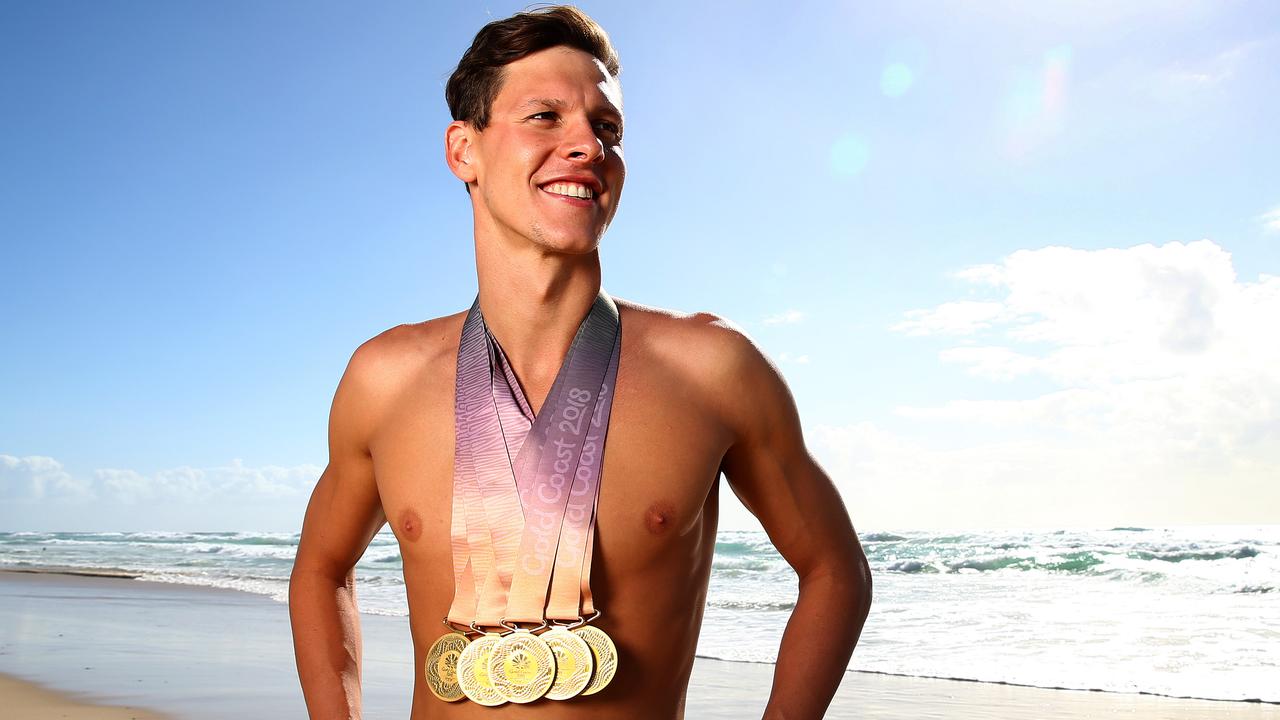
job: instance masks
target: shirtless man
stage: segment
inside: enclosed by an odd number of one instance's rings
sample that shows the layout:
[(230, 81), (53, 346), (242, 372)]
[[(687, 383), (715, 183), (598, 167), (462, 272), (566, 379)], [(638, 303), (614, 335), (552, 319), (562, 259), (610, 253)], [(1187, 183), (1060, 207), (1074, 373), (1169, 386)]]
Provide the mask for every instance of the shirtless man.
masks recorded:
[[(605, 690), (587, 697), (493, 707), (440, 701), (426, 688), (421, 669), (455, 593), (450, 538), (456, 364), (465, 312), (384, 331), (356, 349), (335, 393), (329, 427), (330, 458), (310, 500), (289, 588), (298, 672), (311, 718), (360, 717), (360, 639), (353, 566), (384, 523), (390, 523), (401, 550), (417, 670), (412, 709), (413, 719), (478, 717), (630, 719), (681, 718), (707, 593), (718, 520), (718, 480), (721, 472), (799, 576), (799, 597), (781, 642), (766, 718), (821, 718), (843, 675), (869, 609), (872, 578), (838, 491), (804, 446), (796, 406), (778, 370), (737, 326), (711, 313), (676, 313), (615, 298), (623, 337), (600, 484), (591, 586), (604, 613), (596, 624), (614, 638), (620, 657), (618, 674)], [(479, 302), (485, 321), (507, 355), (534, 412), (539, 412), (579, 326), (602, 286), (598, 245), (618, 206), (624, 179), (622, 100), (616, 55), (600, 27), (573, 8), (554, 8), (489, 23), (461, 62), (446, 90), (454, 118), (445, 135), (447, 166), (467, 187), (473, 210)], [(593, 189), (590, 202), (572, 202), (550, 191), (553, 182), (570, 179)], [(497, 68), (496, 82), (486, 97), (485, 76)]]

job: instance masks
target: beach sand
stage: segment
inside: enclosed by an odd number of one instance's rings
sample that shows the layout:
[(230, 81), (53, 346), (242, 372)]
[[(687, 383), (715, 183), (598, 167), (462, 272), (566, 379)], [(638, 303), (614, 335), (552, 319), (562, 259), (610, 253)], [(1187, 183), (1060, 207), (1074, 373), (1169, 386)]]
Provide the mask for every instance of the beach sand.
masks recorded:
[[(237, 591), (155, 583), (120, 578), (0, 571), (0, 673), (15, 678), (0, 683), (0, 716), (19, 718), (174, 718), (178, 720), (223, 720), (227, 718), (307, 718), (295, 672), (286, 606), (266, 598)], [(1047, 689), (849, 672), (826, 717), (926, 720), (932, 718), (954, 720), (1123, 718), (1280, 720), (1280, 706), (1256, 703), (1199, 701), (1146, 695)], [(413, 673), (407, 617), (363, 616), (365, 718), (407, 718)], [(773, 666), (697, 659), (688, 694), (687, 719), (738, 720), (759, 716), (768, 697)], [(165, 715), (152, 715), (129, 709), (146, 707)], [(94, 708), (80, 704), (86, 700), (112, 707)]]
[(59, 693), (4, 675), (0, 675), (0, 713), (3, 717), (25, 720), (166, 720), (163, 715), (135, 708), (102, 706), (80, 701), (64, 693)]

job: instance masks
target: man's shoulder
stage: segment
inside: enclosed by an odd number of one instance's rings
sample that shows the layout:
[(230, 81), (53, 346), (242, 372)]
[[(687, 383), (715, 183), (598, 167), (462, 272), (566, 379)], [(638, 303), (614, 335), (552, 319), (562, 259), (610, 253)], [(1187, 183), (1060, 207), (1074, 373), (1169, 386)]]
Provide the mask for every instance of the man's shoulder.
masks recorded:
[(615, 298), (621, 313), (625, 349), (629, 337), (636, 339), (633, 347), (638, 345), (643, 353), (688, 370), (694, 377), (718, 380), (742, 364), (762, 359), (763, 355), (748, 333), (737, 323), (717, 313), (705, 311), (685, 312), (645, 305)]
[(393, 391), (405, 382), (419, 377), (424, 373), (433, 374), (455, 360), (460, 331), (466, 312), (462, 312), (413, 323), (407, 323), (388, 328), (360, 344), (353, 353), (346, 373), (362, 386), (371, 390), (381, 389)]
[[(622, 323), (624, 353), (646, 364), (657, 363), (699, 382), (718, 386), (738, 373), (743, 366), (767, 361), (758, 346), (740, 325), (717, 313), (705, 311), (686, 312), (649, 305), (615, 297)], [(459, 339), (466, 310), (420, 322), (394, 326), (365, 341), (354, 352), (346, 373), (367, 389), (394, 393), (407, 382), (414, 382), (425, 376), (436, 377), (451, 371), (455, 363)]]

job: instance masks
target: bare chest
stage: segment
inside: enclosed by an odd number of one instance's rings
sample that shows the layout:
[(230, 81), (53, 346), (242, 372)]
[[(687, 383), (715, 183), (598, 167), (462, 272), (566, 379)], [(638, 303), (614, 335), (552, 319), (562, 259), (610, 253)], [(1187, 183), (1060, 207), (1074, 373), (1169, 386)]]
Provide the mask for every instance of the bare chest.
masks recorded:
[[(697, 400), (696, 378), (684, 377), (677, 367), (638, 360), (624, 342), (615, 397), (605, 446), (597, 520), (597, 557), (593, 564), (608, 570), (600, 579), (607, 586), (609, 577), (636, 578), (691, 570), (699, 561), (694, 555), (709, 555), (708, 537), (713, 537), (716, 522), (713, 490), (729, 437), (715, 413)], [(454, 421), (454, 376), (452, 366), (440, 362), (438, 367), (424, 369), (422, 380), (406, 392), (371, 444), (376, 479), (384, 511), (400, 545), (410, 597), (425, 593), (447, 599), (452, 591), (450, 529), (455, 434)]]

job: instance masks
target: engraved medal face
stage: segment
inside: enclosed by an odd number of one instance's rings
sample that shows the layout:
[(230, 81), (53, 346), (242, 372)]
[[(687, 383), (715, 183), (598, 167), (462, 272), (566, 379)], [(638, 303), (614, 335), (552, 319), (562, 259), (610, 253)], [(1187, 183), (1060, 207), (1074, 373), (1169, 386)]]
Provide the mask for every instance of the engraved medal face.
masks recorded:
[(588, 645), (593, 653), (595, 664), (595, 672), (586, 688), (582, 691), (581, 695), (591, 695), (604, 689), (614, 677), (618, 666), (618, 657), (615, 645), (610, 637), (602, 630), (590, 625), (586, 625), (575, 629), (572, 632), (580, 636)]
[(594, 665), (593, 654), (586, 642), (578, 635), (562, 627), (555, 627), (540, 636), (552, 650), (556, 660), (556, 674), (553, 684), (545, 697), (555, 700), (565, 700), (576, 696), (585, 689), (593, 674)]
[(496, 634), (485, 634), (469, 643), (459, 656), (457, 668), (457, 677), (459, 685), (467, 698), (483, 706), (496, 706), (506, 702), (506, 698), (494, 687), (489, 671), (489, 662), (494, 649), (501, 637)]
[(425, 664), (425, 674), (429, 690), (438, 698), (447, 702), (454, 702), (460, 700), (465, 696), (459, 684), (457, 672), (459, 657), (470, 642), (462, 633), (452, 632), (444, 635), (435, 641), (429, 651)]
[(506, 700), (517, 703), (529, 703), (545, 695), (552, 685), (556, 672), (555, 656), (550, 647), (539, 637), (526, 630), (519, 630), (501, 638), (496, 644), (489, 660), (489, 674), (494, 687)]

